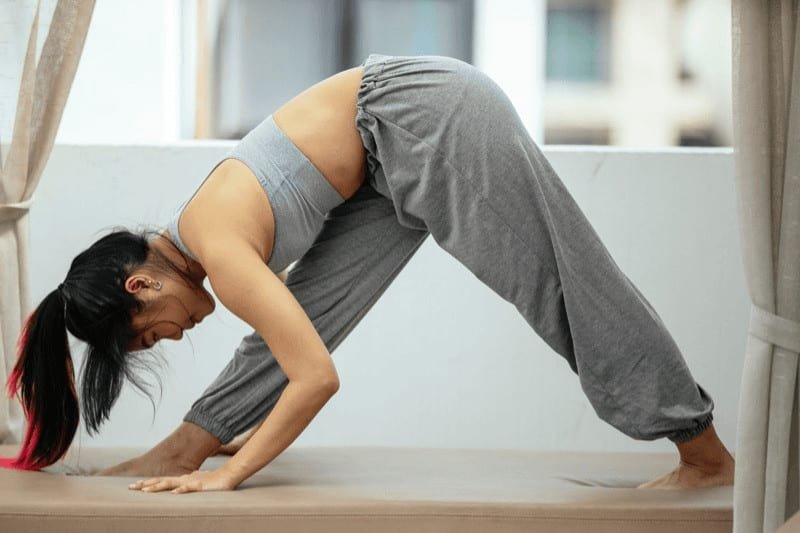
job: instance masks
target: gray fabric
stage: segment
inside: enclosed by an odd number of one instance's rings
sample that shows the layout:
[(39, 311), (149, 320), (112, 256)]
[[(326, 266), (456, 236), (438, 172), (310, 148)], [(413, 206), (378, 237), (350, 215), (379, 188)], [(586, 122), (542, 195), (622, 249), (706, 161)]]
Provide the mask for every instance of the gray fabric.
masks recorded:
[[(404, 228), (397, 222), (391, 202), (365, 183), (352, 197), (330, 211), (314, 244), (297, 262), (288, 273), (286, 285), (303, 308), (331, 354), (358, 323), (396, 277), (427, 236), (427, 232)], [(202, 427), (225, 443), (263, 418), (271, 411), (288, 381), (273, 355), (258, 333), (254, 331), (243, 339), (227, 366), (194, 404), (184, 419)]]
[[(278, 127), (270, 115), (251, 131), (218, 162), (210, 174), (226, 159), (236, 159), (244, 163), (255, 175), (270, 200), (274, 218), (275, 232), (273, 250), (267, 264), (272, 271), (281, 272), (304, 253), (309, 248), (320, 231), (326, 212), (345, 201), (342, 196)], [(194, 194), (178, 208), (168, 223), (167, 227), (175, 243), (184, 253), (197, 260), (185, 244), (179, 234), (178, 221), (185, 207), (194, 196)]]
[(749, 294), (752, 300), (751, 317), (744, 356), (736, 439), (737, 452), (734, 485), (734, 532), (774, 531), (800, 508), (800, 458), (798, 364), (798, 332), (800, 328), (800, 233), (800, 180), (800, 73), (800, 0), (774, 0), (767, 2), (732, 0), (734, 170), (742, 257)]
[[(696, 436), (712, 422), (713, 399), (694, 381), (678, 348), (655, 310), (615, 263), (582, 212), (528, 134), (508, 98), (490, 78), (465, 62), (439, 56), (393, 57), (374, 54), (368, 57), (358, 95), (356, 124), (367, 152), (368, 179), (357, 196), (333, 210), (317, 242), (290, 273), (287, 284), (309, 315), (331, 352), (384, 290), (429, 231), (435, 241), (501, 297), (513, 304), (535, 331), (571, 366), (599, 417), (634, 439), (649, 440), (666, 437), (678, 443)], [(262, 339), (255, 332), (243, 340), (232, 361), (185, 418), (200, 425), (225, 442), (269, 412), (287, 381)]]
[(428, 229), (437, 243), (473, 272), (477, 277), (515, 307), (545, 342), (568, 361), (599, 417), (633, 438), (650, 440), (666, 436), (677, 442), (693, 437), (712, 421), (713, 400), (693, 379), (678, 348), (656, 312), (614, 262), (590, 224), (525, 129), (506, 94), (488, 76), (465, 62), (443, 57), (399, 57), (371, 56), (359, 91), (357, 123), (368, 152), (369, 168), (379, 190), (388, 190), (402, 225)]

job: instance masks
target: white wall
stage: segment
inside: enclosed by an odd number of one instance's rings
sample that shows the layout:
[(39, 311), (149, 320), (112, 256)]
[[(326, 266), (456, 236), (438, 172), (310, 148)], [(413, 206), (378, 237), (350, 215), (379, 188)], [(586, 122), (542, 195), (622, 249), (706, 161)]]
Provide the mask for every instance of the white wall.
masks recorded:
[[(674, 451), (670, 441), (641, 442), (632, 440), (596, 417), (568, 365), (542, 342), (511, 305), (500, 299), (429, 238), (371, 311), (333, 354), (341, 380), (341, 389), (297, 441), (297, 445), (371, 445), (520, 448), (546, 450)], [(731, 150), (641, 151), (547, 147), (546, 154), (616, 260), (658, 311), (681, 348), (695, 377), (715, 399), (716, 429), (730, 449), (734, 450), (736, 416), (749, 309), (738, 240)], [(36, 302), (64, 279), (71, 259), (113, 225), (162, 224), (200, 182), (214, 162), (231, 144), (212, 142), (157, 146), (56, 146), (31, 209), (32, 279)], [(127, 389), (100, 435), (91, 439), (84, 435), (77, 441), (85, 445), (151, 445), (165, 436), (178, 424), (191, 403), (226, 364), (248, 327), (221, 307), (180, 342), (164, 341), (162, 349), (170, 364), (161, 404), (153, 421), (149, 402)]]

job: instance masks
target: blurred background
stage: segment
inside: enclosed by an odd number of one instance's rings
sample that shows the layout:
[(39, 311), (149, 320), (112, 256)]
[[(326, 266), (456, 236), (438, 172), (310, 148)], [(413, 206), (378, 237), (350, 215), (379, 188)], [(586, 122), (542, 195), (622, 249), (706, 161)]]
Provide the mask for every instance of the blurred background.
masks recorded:
[[(511, 98), (534, 139), (539, 143), (641, 146), (731, 146), (730, 0), (126, 0), (98, 0), (79, 68), (57, 139), (60, 143), (169, 142), (185, 139), (238, 139), (295, 94), (334, 73), (361, 63), (369, 53), (450, 55), (471, 63), (492, 76)], [(0, 10), (0, 139), (10, 138), (22, 57), (35, 4), (34, 0), (1, 0), (5, 9)], [(55, 0), (43, 0), (41, 42), (45, 37)]]

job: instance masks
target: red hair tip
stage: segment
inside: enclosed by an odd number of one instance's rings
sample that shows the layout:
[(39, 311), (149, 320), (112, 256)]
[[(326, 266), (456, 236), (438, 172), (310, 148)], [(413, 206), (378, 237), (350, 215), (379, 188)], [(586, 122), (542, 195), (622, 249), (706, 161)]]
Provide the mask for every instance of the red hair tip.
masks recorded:
[(13, 399), (17, 395), (19, 388), (20, 370), (15, 368), (11, 373), (8, 378), (6, 384), (9, 399)]
[(8, 458), (0, 457), (0, 468), (31, 471), (37, 471), (42, 469), (34, 464), (24, 462), (20, 462), (20, 458)]

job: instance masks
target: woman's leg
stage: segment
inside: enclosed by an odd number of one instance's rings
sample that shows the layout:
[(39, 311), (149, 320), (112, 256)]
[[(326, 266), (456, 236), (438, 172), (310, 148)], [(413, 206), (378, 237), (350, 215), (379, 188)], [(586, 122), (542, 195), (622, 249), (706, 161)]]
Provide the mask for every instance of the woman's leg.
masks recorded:
[[(308, 315), (331, 354), (360, 321), (391, 283), (427, 237), (428, 232), (403, 227), (398, 223), (391, 201), (379, 194), (365, 182), (356, 194), (330, 212), (314, 244), (289, 272), (286, 284)], [(255, 331), (243, 339), (230, 362), (193, 405), (183, 420), (200, 426), (224, 443), (263, 419), (271, 410), (289, 381), (260, 335)]]
[(467, 63), (442, 56), (391, 57), (372, 54), (365, 63), (365, 73), (359, 90), (357, 124), (365, 146), (375, 188), (393, 201), (400, 223), (412, 229), (429, 230), (438, 244), (505, 300), (513, 304), (536, 332), (570, 365), (598, 416), (632, 438), (646, 441), (666, 437), (677, 443), (694, 438), (712, 423), (713, 399), (694, 380), (678, 348), (655, 310), (616, 264), (590, 224), (526, 130), (506, 95), (490, 78)]

